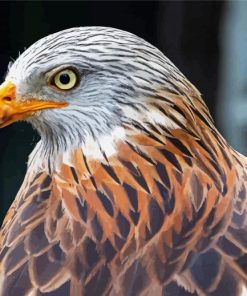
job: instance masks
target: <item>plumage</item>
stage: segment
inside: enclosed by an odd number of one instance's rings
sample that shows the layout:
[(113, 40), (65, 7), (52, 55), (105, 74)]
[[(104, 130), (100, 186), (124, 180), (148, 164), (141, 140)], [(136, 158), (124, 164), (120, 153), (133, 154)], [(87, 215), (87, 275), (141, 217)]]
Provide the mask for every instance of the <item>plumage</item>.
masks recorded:
[[(3, 223), (0, 242), (0, 295), (60, 295), (228, 295), (241, 295), (246, 287), (247, 278), (245, 265), (247, 248), (246, 190), (247, 178), (247, 159), (232, 149), (217, 130), (199, 92), (164, 55), (151, 45), (132, 34), (111, 28), (86, 27), (65, 30), (42, 39), (25, 51), (10, 68), (6, 80), (12, 82), (16, 87), (14, 95), (17, 101), (22, 103), (34, 98), (40, 101), (52, 101), (60, 103), (59, 108), (34, 111), (24, 118), (40, 132), (41, 140), (30, 156), (25, 179)], [(48, 76), (64, 66), (76, 68), (81, 82), (70, 91), (58, 91), (47, 85)], [(3, 126), (10, 115), (0, 106), (5, 113), (0, 119)], [(6, 90), (0, 90), (0, 99), (6, 104)]]

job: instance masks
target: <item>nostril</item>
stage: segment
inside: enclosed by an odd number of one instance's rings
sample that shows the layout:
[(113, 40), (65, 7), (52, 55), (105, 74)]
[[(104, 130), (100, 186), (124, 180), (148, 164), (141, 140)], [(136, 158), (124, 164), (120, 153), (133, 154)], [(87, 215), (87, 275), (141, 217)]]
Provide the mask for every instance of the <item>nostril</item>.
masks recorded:
[(4, 96), (3, 101), (8, 101), (8, 102), (12, 101), (12, 98), (10, 97), (5, 97)]

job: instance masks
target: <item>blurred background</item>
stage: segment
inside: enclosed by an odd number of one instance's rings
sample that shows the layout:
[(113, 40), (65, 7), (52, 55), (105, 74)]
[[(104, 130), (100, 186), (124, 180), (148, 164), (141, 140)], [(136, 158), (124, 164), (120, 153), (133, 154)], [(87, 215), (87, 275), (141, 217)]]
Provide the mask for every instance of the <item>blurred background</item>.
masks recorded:
[[(103, 1), (63, 2), (30, 1), (26, 2), (0, 2), (0, 79), (2, 83), (9, 61), (17, 58), (20, 53), (38, 39), (56, 31), (75, 26), (86, 26), (95, 25), (116, 27), (134, 33), (150, 42), (164, 52), (201, 92), (216, 122), (217, 126), (233, 147), (247, 155), (247, 118), (246, 113), (247, 105), (247, 2), (243, 1), (181, 2), (129, 1)], [(16, 194), (25, 174), (28, 156), (40, 137), (25, 123), (18, 123), (0, 130), (0, 219), (1, 221)]]

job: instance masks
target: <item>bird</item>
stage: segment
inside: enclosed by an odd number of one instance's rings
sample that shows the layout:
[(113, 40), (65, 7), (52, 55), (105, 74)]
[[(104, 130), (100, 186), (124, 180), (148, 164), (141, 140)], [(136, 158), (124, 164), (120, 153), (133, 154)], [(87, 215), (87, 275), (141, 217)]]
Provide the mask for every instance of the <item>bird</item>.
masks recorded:
[(71, 28), (51, 34), (37, 41), (22, 53), (9, 67), (4, 81), (0, 87), (0, 128), (18, 121), (27, 121), (39, 133), (40, 139), (29, 157), (24, 181), (5, 218), (0, 232), (0, 296), (91, 296), (110, 295), (128, 296), (150, 295), (165, 296), (174, 295), (183, 296), (194, 295), (231, 296), (246, 295), (247, 210), (246, 199), (247, 173), (247, 158), (233, 149), (218, 131), (200, 92), (160, 50), (136, 35), (119, 29), (95, 26)]

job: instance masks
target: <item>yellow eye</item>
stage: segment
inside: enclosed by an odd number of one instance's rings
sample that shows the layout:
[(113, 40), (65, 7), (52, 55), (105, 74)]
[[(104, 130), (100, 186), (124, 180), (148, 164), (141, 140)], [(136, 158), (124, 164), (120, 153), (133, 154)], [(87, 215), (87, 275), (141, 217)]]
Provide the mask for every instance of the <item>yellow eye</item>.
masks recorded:
[(77, 75), (73, 70), (69, 69), (65, 69), (56, 74), (53, 79), (52, 84), (58, 88), (62, 90), (69, 90), (76, 86), (78, 80)]

